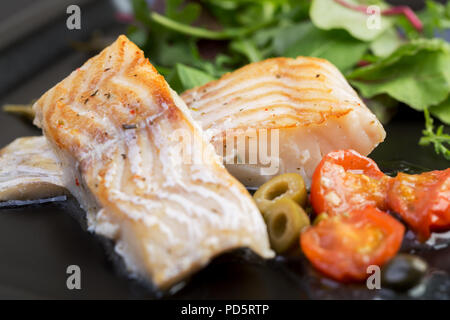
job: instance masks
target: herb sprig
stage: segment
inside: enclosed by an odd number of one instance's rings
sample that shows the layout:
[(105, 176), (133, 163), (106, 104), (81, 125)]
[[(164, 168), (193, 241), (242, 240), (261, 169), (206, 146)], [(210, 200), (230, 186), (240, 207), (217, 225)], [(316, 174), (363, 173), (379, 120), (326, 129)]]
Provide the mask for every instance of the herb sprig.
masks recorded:
[(433, 145), (436, 153), (444, 156), (448, 160), (450, 160), (450, 135), (445, 133), (444, 132), (444, 126), (440, 124), (435, 133), (434, 128), (433, 120), (427, 108), (424, 110), (425, 120), (425, 128), (423, 131), (423, 136), (418, 143), (423, 146)]

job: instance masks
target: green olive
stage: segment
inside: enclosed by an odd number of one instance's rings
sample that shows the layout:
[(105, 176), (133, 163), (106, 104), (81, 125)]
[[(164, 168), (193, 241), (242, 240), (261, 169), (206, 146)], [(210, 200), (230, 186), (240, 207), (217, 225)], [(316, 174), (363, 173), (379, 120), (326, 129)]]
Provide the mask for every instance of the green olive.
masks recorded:
[(302, 230), (310, 225), (310, 222), (308, 217), (302, 208), (295, 202), (291, 199), (287, 198), (280, 198), (272, 203), (267, 209), (265, 215), (264, 215), (268, 230), (270, 240), (272, 248), (278, 253), (282, 253), (285, 252), (292, 247), (298, 242), (299, 236)]
[(406, 291), (417, 285), (421, 281), (427, 270), (427, 264), (424, 260), (417, 256), (408, 254), (399, 254), (382, 268), (381, 278), (382, 282), (382, 286), (388, 287), (398, 291)]
[(281, 198), (288, 198), (294, 201), (303, 207), (306, 203), (307, 195), (306, 187), (302, 176), (296, 173), (287, 173), (275, 177), (265, 183), (255, 192), (254, 197), (256, 204), (264, 215), (270, 205), (271, 205), (277, 200)]
[(322, 214), (316, 215), (318, 216), (314, 219), (313, 224), (314, 225), (318, 225), (320, 222), (329, 218), (329, 215), (325, 212), (320, 213)]
[(307, 205), (303, 206), (302, 207), (307, 215), (309, 216), (307, 217), (310, 217), (314, 215), (314, 211), (312, 207), (310, 205), (306, 204)]

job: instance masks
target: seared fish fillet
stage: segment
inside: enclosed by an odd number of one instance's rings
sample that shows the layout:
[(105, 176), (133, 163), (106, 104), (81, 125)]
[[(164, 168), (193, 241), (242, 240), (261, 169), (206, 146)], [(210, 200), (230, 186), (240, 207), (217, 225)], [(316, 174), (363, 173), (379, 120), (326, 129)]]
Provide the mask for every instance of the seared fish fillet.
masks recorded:
[[(353, 149), (364, 155), (369, 154), (385, 137), (385, 132), (381, 124), (360, 99), (341, 74), (333, 65), (323, 59), (300, 57), (296, 59), (284, 58), (275, 58), (251, 64), (206, 85), (185, 92), (182, 97), (189, 107), (192, 115), (208, 134), (218, 153), (223, 156), (227, 169), (244, 184), (251, 187), (257, 187), (274, 175), (289, 172), (297, 172), (302, 174), (308, 185), (313, 172), (323, 155), (338, 149)], [(238, 142), (230, 148), (225, 148), (226, 142), (234, 139), (226, 139), (227, 133), (230, 137), (237, 136), (249, 140), (252, 135), (258, 138), (256, 151), (252, 151), (248, 142), (245, 150), (238, 148)], [(258, 153), (268, 156), (264, 163)], [(267, 153), (260, 145), (267, 142)], [(274, 154), (280, 157), (271, 157), (273, 143)], [(273, 135), (274, 139), (270, 140), (275, 131), (278, 128), (278, 135)], [(254, 162), (250, 161), (252, 157), (258, 159)], [(237, 164), (237, 159), (245, 163)], [(266, 130), (267, 139), (263, 138)], [(261, 167), (266, 169), (261, 173)]]
[[(35, 124), (42, 128), (45, 135), (62, 164), (64, 183), (88, 213), (88, 222), (91, 230), (116, 241), (115, 249), (133, 274), (153, 281), (158, 287), (166, 288), (209, 262), (214, 256), (236, 247), (249, 247), (263, 257), (272, 257), (265, 224), (251, 197), (243, 186), (228, 173), (194, 121), (184, 103), (168, 85), (144, 56), (143, 52), (123, 35), (114, 43), (43, 95), (33, 106), (36, 113)], [(189, 138), (196, 142), (190, 149), (183, 145)]]
[(62, 172), (57, 159), (44, 136), (38, 137), (28, 137), (18, 138), (0, 151), (0, 201), (15, 200), (30, 200), (51, 197), (64, 194), (67, 192), (63, 184), (62, 176)]
[[(336, 67), (324, 59), (299, 57), (295, 59), (287, 58), (275, 58), (251, 64), (225, 75), (220, 79), (185, 92), (181, 96), (188, 106), (193, 116), (210, 138), (218, 153), (224, 156), (227, 169), (244, 184), (248, 186), (258, 186), (275, 175), (287, 172), (296, 172), (302, 174), (308, 184), (316, 167), (324, 155), (334, 150), (343, 149), (353, 149), (364, 155), (369, 154), (385, 137), (385, 131), (375, 115), (367, 108)], [(259, 138), (257, 148), (250, 148), (248, 140), (246, 148), (239, 148), (238, 142), (225, 148), (226, 143), (232, 143), (233, 136), (246, 140)], [(267, 140), (268, 152), (263, 151)], [(268, 139), (263, 138), (266, 129)], [(260, 155), (266, 155), (267, 159), (263, 160)]]

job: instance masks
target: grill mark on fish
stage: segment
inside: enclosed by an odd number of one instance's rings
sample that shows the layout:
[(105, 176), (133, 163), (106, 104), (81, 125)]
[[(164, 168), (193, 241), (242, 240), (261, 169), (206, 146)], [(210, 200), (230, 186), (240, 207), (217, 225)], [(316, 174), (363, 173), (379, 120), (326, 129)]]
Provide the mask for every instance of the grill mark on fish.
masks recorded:
[[(325, 153), (340, 148), (357, 150), (360, 154), (367, 154), (386, 137), (383, 128), (376, 118), (367, 108), (337, 69), (328, 62), (321, 59), (300, 57), (296, 59), (280, 58), (270, 59), (249, 65), (224, 76), (219, 80), (211, 82), (201, 87), (188, 90), (182, 96), (189, 106), (194, 117), (203, 128), (207, 129), (218, 152), (222, 153), (224, 139), (227, 131), (237, 132), (252, 129), (280, 129), (280, 159), (283, 165), (278, 173), (289, 172), (300, 172), (308, 182), (317, 164)], [(142, 88), (142, 82), (132, 77), (127, 79), (114, 80), (107, 91), (120, 97), (124, 86), (133, 87), (141, 92), (141, 98), (151, 100)], [(256, 176), (254, 170), (245, 171), (245, 165), (240, 165), (244, 170), (240, 172), (232, 171), (245, 185), (257, 187), (271, 176)], [(122, 114), (129, 123), (135, 118), (130, 112), (140, 108), (140, 101), (128, 96), (126, 108), (114, 107), (104, 112), (107, 117), (110, 112)], [(154, 121), (155, 131), (160, 117), (164, 115), (175, 121), (179, 116), (175, 113), (166, 114), (164, 109), (146, 118), (139, 117), (139, 121), (146, 121), (148, 125), (148, 141), (154, 144), (152, 129)], [(155, 161), (148, 167), (159, 173), (162, 169), (157, 161), (143, 154), (145, 162)], [(154, 103), (167, 104), (164, 95), (157, 93)], [(110, 130), (117, 125), (112, 122), (106, 126)], [(149, 148), (151, 144), (144, 144), (141, 149)], [(226, 165), (231, 171), (234, 166)], [(112, 76), (108, 71), (108, 79)], [(189, 122), (188, 127), (194, 127)], [(114, 70), (119, 70), (115, 65)], [(80, 119), (81, 123), (86, 120)]]
[[(311, 93), (322, 93), (322, 96), (328, 96), (325, 99), (331, 100), (329, 96), (330, 89), (326, 88), (304, 87), (305, 88), (285, 85), (284, 83), (270, 82), (265, 82), (265, 83), (256, 85), (248, 88), (243, 88), (233, 92), (231, 92), (225, 96), (221, 96), (214, 99), (209, 102), (199, 100), (195, 105), (197, 110), (206, 112), (211, 110), (211, 106), (217, 105), (221, 103), (224, 105), (232, 104), (237, 102), (242, 103), (251, 99), (260, 99), (272, 96), (273, 95), (280, 95), (287, 99), (291, 99), (294, 101), (303, 101), (305, 95), (311, 96)], [(186, 99), (187, 103), (192, 104), (192, 102)], [(256, 93), (252, 96), (253, 91)]]
[[(276, 129), (280, 130), (279, 152), (280, 166), (276, 174), (264, 176), (255, 175), (255, 168), (262, 167), (261, 163), (253, 164), (226, 164), (227, 168), (242, 182), (248, 186), (257, 187), (274, 175), (286, 172), (300, 172), (308, 184), (315, 168), (324, 154), (337, 149), (354, 149), (365, 155), (371, 152), (376, 145), (384, 140), (385, 134), (383, 127), (357, 95), (336, 67), (325, 60), (317, 58), (299, 57), (295, 59), (287, 58), (274, 58), (248, 65), (203, 86), (189, 90), (182, 94), (194, 117), (210, 135), (218, 153), (222, 153), (227, 132), (233, 132), (238, 135), (244, 135), (247, 129), (265, 130)], [(243, 159), (249, 159), (249, 152), (259, 152), (247, 149), (241, 156), (235, 146), (234, 154)]]
[[(143, 55), (141, 51), (122, 35), (117, 41), (49, 91), (33, 106), (36, 113), (36, 124), (40, 125), (64, 164), (64, 175), (68, 181), (80, 178), (77, 184), (67, 182), (68, 187), (89, 214), (90, 230), (99, 232), (116, 240), (116, 247), (130, 270), (151, 279), (160, 287), (167, 287), (206, 264), (213, 257), (231, 248), (247, 246), (266, 258), (273, 255), (269, 247), (266, 228), (259, 212), (245, 188), (229, 175), (219, 162), (212, 146), (203, 140), (199, 127), (195, 125), (186, 107)], [(169, 135), (177, 129), (186, 130), (200, 140), (207, 162), (200, 165), (183, 163), (175, 141), (170, 140)], [(85, 105), (80, 97), (97, 92)], [(123, 124), (135, 125), (132, 130), (123, 130)], [(105, 231), (112, 225), (118, 226), (114, 232)], [(57, 125), (58, 119), (64, 119), (64, 128)], [(201, 150), (191, 149), (192, 155), (198, 155)], [(55, 102), (63, 96), (65, 100), (59, 105)], [(110, 67), (106, 77), (103, 71)], [(72, 130), (79, 130), (75, 136)], [(105, 97), (104, 92), (111, 94)]]
[[(211, 95), (216, 92), (227, 86), (229, 82), (238, 83), (244, 83), (249, 78), (257, 76), (271, 68), (275, 68), (271, 73), (280, 73), (279, 70), (285, 68), (284, 70), (289, 70), (286, 66), (286, 60), (283, 61), (278, 58), (272, 58), (245, 66), (231, 73), (225, 75), (219, 80), (212, 81), (201, 87), (200, 91)], [(305, 70), (309, 69), (314, 70), (322, 69), (323, 60), (312, 61), (316, 58), (307, 58), (306, 60), (298, 61), (300, 62), (294, 66), (301, 70)], [(264, 66), (268, 65), (267, 69), (263, 70), (258, 66)], [(310, 76), (307, 76), (308, 79), (314, 79)], [(191, 92), (196, 91), (195, 87)], [(276, 64), (271, 64), (274, 60)], [(254, 68), (256, 64), (259, 68)]]

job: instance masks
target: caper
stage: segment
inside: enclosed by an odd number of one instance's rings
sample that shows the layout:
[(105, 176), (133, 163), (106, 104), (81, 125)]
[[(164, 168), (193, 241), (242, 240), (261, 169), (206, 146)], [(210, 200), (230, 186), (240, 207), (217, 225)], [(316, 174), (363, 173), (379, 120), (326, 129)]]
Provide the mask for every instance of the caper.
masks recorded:
[(254, 198), (259, 209), (264, 214), (269, 206), (273, 204), (277, 200), (281, 198), (289, 198), (302, 206), (306, 205), (307, 195), (306, 187), (302, 176), (296, 173), (287, 173), (275, 177), (262, 185), (254, 194)]
[(419, 283), (425, 274), (427, 269), (427, 263), (422, 259), (417, 256), (406, 254), (399, 254), (382, 268), (382, 274), (381, 278), (383, 286), (400, 291), (405, 291), (411, 289)]
[(329, 215), (325, 212), (320, 213), (322, 214), (316, 215), (318, 216), (314, 219), (313, 224), (314, 225), (318, 225), (320, 222), (329, 218)]
[(310, 222), (308, 217), (302, 208), (295, 202), (291, 199), (287, 198), (280, 198), (275, 201), (268, 207), (264, 216), (267, 224), (269, 236), (272, 248), (278, 253), (282, 253), (294, 246), (294, 244), (298, 243), (299, 236), (302, 230), (310, 225)]

